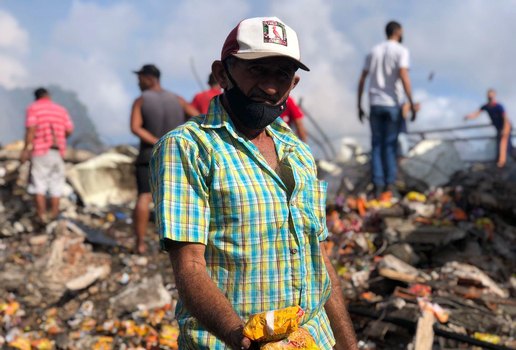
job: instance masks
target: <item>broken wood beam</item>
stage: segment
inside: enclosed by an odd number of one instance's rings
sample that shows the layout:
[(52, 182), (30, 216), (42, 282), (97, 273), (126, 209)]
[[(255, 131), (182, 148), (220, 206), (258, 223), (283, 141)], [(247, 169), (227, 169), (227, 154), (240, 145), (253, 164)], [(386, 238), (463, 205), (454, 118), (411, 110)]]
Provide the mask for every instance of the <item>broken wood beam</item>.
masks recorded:
[(433, 326), (435, 322), (435, 317), (432, 311), (427, 310), (423, 310), (422, 315), (418, 318), (416, 333), (414, 341), (414, 350), (432, 350), (434, 335)]
[[(416, 330), (416, 322), (398, 317), (384, 316), (381, 314), (372, 310), (362, 307), (358, 307), (351, 304), (348, 307), (348, 313), (356, 315), (366, 317), (377, 320), (381, 318), (382, 322), (389, 322), (404, 327), (409, 330), (414, 331)], [(490, 343), (475, 339), (469, 336), (448, 331), (441, 328), (438, 324), (434, 324), (433, 328), (435, 336), (440, 336), (449, 339), (451, 339), (466, 343), (471, 345), (483, 347), (484, 349), (495, 350), (515, 350), (505, 346)]]

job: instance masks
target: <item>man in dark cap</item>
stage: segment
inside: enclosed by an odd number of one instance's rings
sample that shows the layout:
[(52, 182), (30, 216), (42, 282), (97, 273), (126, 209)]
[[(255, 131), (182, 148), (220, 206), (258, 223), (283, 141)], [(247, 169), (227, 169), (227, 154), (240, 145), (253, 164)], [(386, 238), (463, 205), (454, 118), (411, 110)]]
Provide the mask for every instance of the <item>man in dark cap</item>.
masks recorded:
[(309, 70), (301, 61), (297, 34), (276, 16), (244, 19), (229, 33), (222, 50), (221, 59), (212, 63), (212, 72), (224, 90), (223, 94), (212, 99), (208, 114), (196, 117), (169, 133), (156, 144), (151, 162), (151, 182), (162, 248), (169, 252), (179, 296), (176, 315), (180, 327), (179, 348), (193, 349), (249, 349), (259, 345), (243, 334), (243, 324), (252, 315), (298, 305), (305, 311), (300, 326), (308, 332), (320, 349), (357, 349), (353, 328), (346, 310), (338, 278), (322, 245), (328, 234), (325, 218), (326, 183), (317, 179), (314, 159), (309, 149), (280, 118), (290, 92), (298, 83), (297, 69)]
[(152, 148), (159, 138), (168, 132), (186, 121), (185, 115), (192, 116), (199, 114), (197, 110), (191, 106), (181, 97), (162, 88), (160, 82), (160, 71), (154, 64), (146, 64), (139, 70), (134, 72), (138, 78), (138, 83), (142, 93), (134, 102), (132, 108), (130, 125), (132, 133), (140, 139), (140, 145), (139, 154), (136, 161), (136, 173), (138, 196), (133, 215), (133, 221), (136, 238), (135, 252), (140, 254), (145, 252), (146, 248), (144, 239), (149, 219), (149, 206), (152, 199), (150, 192), (149, 177), (149, 164)]

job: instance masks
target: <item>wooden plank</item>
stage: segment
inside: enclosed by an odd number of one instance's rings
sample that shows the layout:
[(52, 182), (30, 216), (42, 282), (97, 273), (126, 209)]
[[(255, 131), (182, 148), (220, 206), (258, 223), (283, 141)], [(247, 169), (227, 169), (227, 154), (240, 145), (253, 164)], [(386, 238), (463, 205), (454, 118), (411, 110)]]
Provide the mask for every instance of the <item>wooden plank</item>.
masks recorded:
[(397, 271), (387, 268), (380, 268), (378, 271), (379, 275), (386, 278), (394, 280), (401, 281), (407, 283), (424, 283), (426, 279), (420, 278), (422, 277), (412, 275), (407, 273)]
[(414, 341), (414, 350), (432, 350), (433, 341), (434, 337), (433, 325), (435, 321), (435, 318), (432, 312), (428, 310), (424, 310), (422, 315), (419, 319), (417, 325), (416, 333)]

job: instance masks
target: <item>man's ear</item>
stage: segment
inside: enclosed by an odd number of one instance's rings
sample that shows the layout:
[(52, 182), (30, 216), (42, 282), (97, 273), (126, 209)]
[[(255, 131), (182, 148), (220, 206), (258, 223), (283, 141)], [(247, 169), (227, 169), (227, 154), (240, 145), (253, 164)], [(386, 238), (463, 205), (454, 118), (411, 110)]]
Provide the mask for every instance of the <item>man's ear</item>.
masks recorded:
[(216, 80), (223, 89), (227, 89), (229, 86), (229, 80), (227, 76), (223, 63), (219, 60), (212, 62), (212, 73)]
[(295, 88), (299, 82), (300, 80), (300, 76), (296, 75), (295, 74), (291, 90)]

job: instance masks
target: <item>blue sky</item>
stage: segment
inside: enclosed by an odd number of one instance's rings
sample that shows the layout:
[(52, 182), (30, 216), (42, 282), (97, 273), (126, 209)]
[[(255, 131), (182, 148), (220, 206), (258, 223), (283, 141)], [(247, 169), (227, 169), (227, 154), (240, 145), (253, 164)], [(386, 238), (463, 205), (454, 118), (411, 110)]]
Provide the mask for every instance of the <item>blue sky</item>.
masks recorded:
[[(295, 98), (303, 98), (304, 104), (333, 138), (349, 135), (367, 136), (368, 128), (356, 121), (356, 87), (364, 57), (372, 46), (384, 39), (384, 26), (391, 18), (401, 22), (405, 30), (405, 43), (411, 53), (411, 74), (416, 97), (424, 103), (419, 118), (410, 128), (417, 129), (463, 125), (462, 116), (478, 107), (484, 101), (486, 88), (497, 88), (500, 101), (505, 104), (510, 118), (516, 109), (516, 90), (513, 62), (516, 52), (513, 35), (516, 31), (516, 1), (468, 0), (411, 1), (349, 0), (345, 1), (313, 0), (252, 1), (234, 0), (121, 1), (1, 0), (0, 5), (0, 84), (8, 88), (55, 84), (75, 91), (86, 106), (103, 139), (112, 143), (135, 142), (129, 131), (129, 112), (132, 101), (139, 93), (132, 71), (145, 63), (156, 63), (162, 70), (162, 85), (189, 100), (199, 89), (191, 68), (193, 63), (203, 83), (209, 73), (211, 62), (219, 57), (222, 44), (228, 32), (241, 18), (275, 14), (296, 30), (300, 39), (303, 59), (312, 71), (308, 73), (301, 72), (301, 84), (292, 92)], [(428, 81), (429, 73), (434, 71), (434, 80)], [(483, 116), (479, 123), (488, 123), (487, 117)]]

